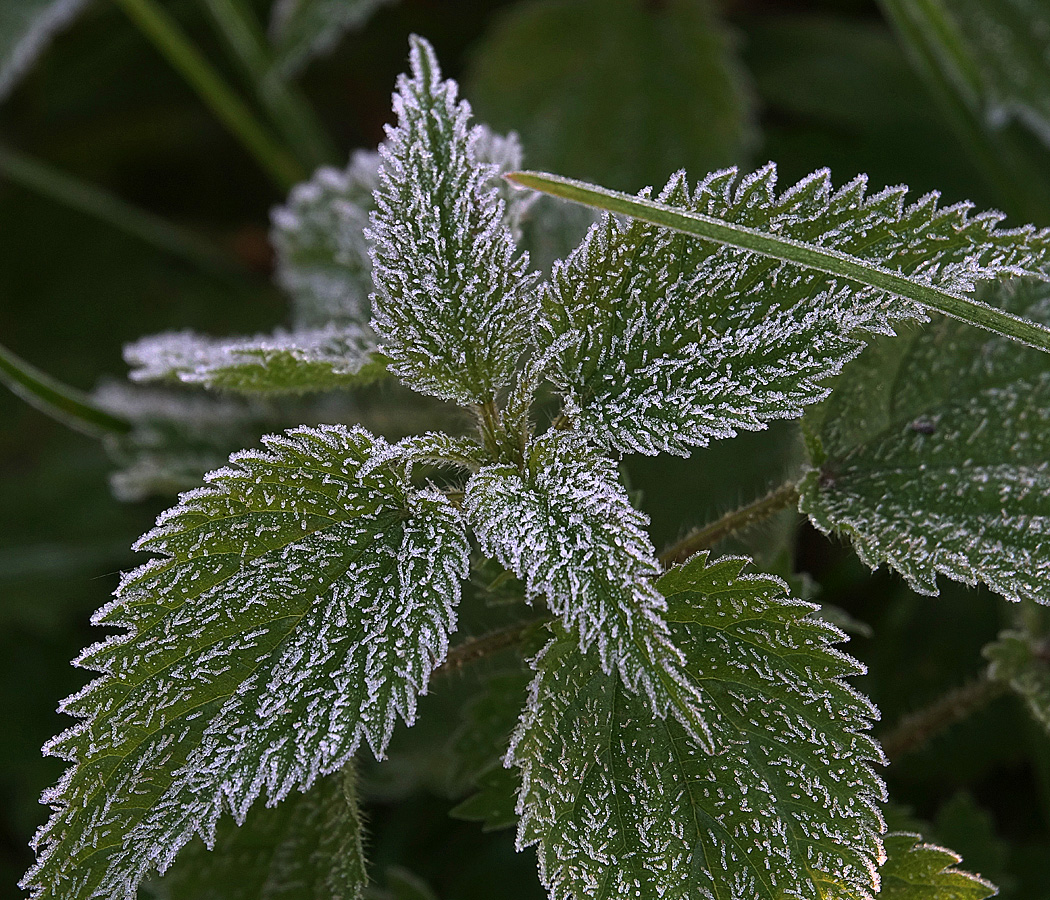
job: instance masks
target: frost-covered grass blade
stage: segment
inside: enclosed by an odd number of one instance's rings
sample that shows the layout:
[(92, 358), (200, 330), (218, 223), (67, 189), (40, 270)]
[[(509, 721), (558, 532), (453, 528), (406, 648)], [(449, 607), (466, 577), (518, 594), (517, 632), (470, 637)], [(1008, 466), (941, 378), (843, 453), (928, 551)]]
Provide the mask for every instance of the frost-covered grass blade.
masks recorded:
[(530, 597), (542, 596), (586, 651), (592, 648), (604, 672), (616, 672), (629, 688), (643, 696), (653, 712), (661, 717), (670, 711), (699, 739), (714, 747), (691, 680), (684, 670), (682, 656), (671, 641), (663, 615), (665, 602), (652, 583), (661, 570), (645, 528), (649, 520), (632, 506), (619, 481), (614, 463), (592, 451), (578, 435), (554, 431), (527, 447), (523, 469), (505, 465), (487, 466), (470, 479), (463, 506), (482, 549), (522, 580)]
[[(874, 345), (842, 375), (825, 407), (815, 412), (809, 424), (817, 439), (813, 469), (800, 484), (801, 508), (821, 530), (848, 534), (860, 557), (873, 567), (885, 561), (921, 593), (937, 593), (937, 573), (968, 584), (982, 582), (1009, 599), (1029, 598), (1045, 603), (1050, 597), (1050, 374), (1050, 357), (946, 319), (931, 327)], [(1050, 286), (1017, 281), (989, 295), (1010, 309), (1044, 323), (1050, 320)]]
[(490, 185), (497, 168), (480, 160), (477, 146), (484, 132), (469, 127), (470, 105), (458, 99), (456, 82), (442, 80), (433, 50), (423, 39), (413, 38), (411, 55), (412, 77), (401, 76), (393, 104), (399, 121), (380, 148), (382, 163), (371, 228), (375, 282), (374, 321), (385, 354), (392, 359), (391, 371), (415, 389), (466, 405), (490, 401), (510, 380), (518, 360), (530, 341), (535, 313), (526, 258), (517, 251), (498, 190)]
[(870, 765), (881, 760), (879, 747), (866, 733), (876, 710), (842, 680), (863, 670), (857, 663), (832, 647), (844, 636), (831, 626), (807, 615), (816, 607), (789, 598), (782, 582), (770, 576), (740, 574), (746, 560), (729, 558), (711, 562), (703, 555), (665, 576), (658, 585), (666, 593), (674, 641), (684, 654), (688, 671), (704, 692), (704, 710), (726, 742), (720, 754), (710, 755), (673, 719), (655, 719), (648, 705), (579, 651), (575, 639), (558, 635), (534, 662), (537, 673), (507, 760), (521, 769), (519, 846), (537, 845), (541, 877), (553, 900), (655, 898), (746, 900), (871, 898), (877, 889), (883, 825), (877, 806), (885, 790)]
[(89, 0), (0, 0), (0, 101), (5, 97), (46, 46), (53, 36), (79, 13), (86, 5)]
[(241, 453), (167, 513), (138, 546), (159, 556), (124, 578), (115, 600), (95, 617), (97, 623), (127, 630), (88, 649), (77, 662), (101, 675), (62, 707), (82, 721), (52, 741), (47, 750), (73, 764), (47, 798), (55, 813), (37, 835), (38, 861), (23, 883), (34, 899), (109, 900), (134, 897), (136, 884), (153, 869), (165, 870), (182, 846), (198, 834), (210, 841), (224, 810), (241, 822), (260, 794), (272, 804), (345, 765), (363, 739), (381, 756), (398, 717), (413, 721), (417, 696), (447, 651), (469, 552), (459, 515), (441, 493), (412, 490), (397, 472), (380, 468), (360, 476), (362, 465), (386, 446), (359, 428), (304, 428), (266, 439), (266, 451)]

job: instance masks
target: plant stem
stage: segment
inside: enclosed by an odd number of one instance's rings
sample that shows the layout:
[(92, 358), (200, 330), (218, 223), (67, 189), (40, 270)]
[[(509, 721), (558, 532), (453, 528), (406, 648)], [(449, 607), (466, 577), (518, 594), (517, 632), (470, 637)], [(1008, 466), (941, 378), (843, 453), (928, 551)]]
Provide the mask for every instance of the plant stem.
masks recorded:
[(973, 324), (1041, 350), (1050, 351), (1050, 328), (999, 310), (967, 296), (947, 292), (835, 250), (786, 238), (704, 214), (675, 208), (661, 203), (543, 172), (516, 172), (505, 176), (516, 183), (584, 205), (635, 218), (720, 244), (743, 249), (869, 286), (916, 302), (968, 323)]
[(306, 172), (257, 120), (253, 114), (189, 40), (176, 21), (153, 0), (115, 0), (168, 60), (183, 76), (226, 127), (237, 138), (283, 192), (306, 178)]
[(152, 246), (209, 270), (235, 271), (239, 268), (234, 260), (225, 256), (216, 248), (200, 237), (148, 212), (135, 207), (99, 187), (89, 184), (30, 157), (0, 145), (0, 175), (17, 184), (84, 214), (94, 217)]
[(434, 674), (445, 674), (460, 669), (467, 664), (518, 644), (531, 629), (540, 622), (545, 621), (550, 617), (545, 617), (495, 630), (476, 638), (471, 638), (450, 650), (443, 663), (435, 670)]
[(735, 533), (767, 519), (776, 513), (798, 503), (798, 494), (794, 483), (787, 483), (752, 503), (726, 514), (716, 521), (695, 530), (669, 548), (659, 558), (665, 568), (683, 561), (697, 552), (712, 547), (720, 541)]
[(307, 101), (293, 85), (283, 80), (273, 67), (263, 31), (252, 10), (241, 0), (204, 0), (220, 33), (239, 60), (270, 120), (296, 153), (300, 161), (309, 169), (336, 162), (337, 153)]
[(95, 404), (83, 393), (52, 378), (0, 345), (0, 383), (4, 384), (15, 394), (45, 414), (81, 432), (93, 437), (99, 437), (106, 434), (127, 434), (131, 429), (131, 424), (126, 420), (110, 413)]
[(1008, 691), (1006, 683), (990, 680), (986, 675), (982, 675), (952, 690), (926, 707), (904, 717), (882, 741), (883, 750), (891, 763), (925, 745), (932, 738), (964, 719)]

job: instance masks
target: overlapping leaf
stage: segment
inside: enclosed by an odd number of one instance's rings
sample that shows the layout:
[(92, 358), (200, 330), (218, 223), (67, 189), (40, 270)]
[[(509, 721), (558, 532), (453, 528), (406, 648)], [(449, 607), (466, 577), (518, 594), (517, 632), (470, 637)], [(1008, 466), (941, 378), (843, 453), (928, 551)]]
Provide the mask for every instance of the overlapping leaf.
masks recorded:
[[(607, 216), (565, 263), (557, 267), (543, 296), (542, 345), (572, 337), (550, 377), (566, 396), (566, 413), (596, 441), (618, 451), (685, 454), (693, 447), (746, 430), (762, 429), (772, 419), (798, 417), (804, 408), (828, 395), (828, 378), (838, 373), (872, 334), (890, 334), (898, 323), (927, 317), (921, 304), (866, 283), (636, 221), (625, 224)], [(810, 245), (876, 274), (884, 271), (956, 295), (972, 290), (975, 283), (1010, 274), (1047, 274), (1050, 233), (1027, 229), (1001, 230), (999, 214), (972, 214), (968, 205), (941, 207), (933, 193), (907, 205), (905, 187), (890, 188), (868, 197), (863, 176), (834, 192), (827, 171), (815, 173), (779, 195), (772, 164), (742, 179), (732, 170), (711, 174), (693, 191), (682, 176), (674, 177), (659, 197), (666, 205), (702, 214), (779, 240)]]
[(352, 770), (320, 778), (307, 793), (294, 793), (276, 808), (255, 807), (241, 826), (227, 819), (218, 826), (214, 847), (209, 849), (198, 839), (185, 848), (173, 868), (155, 887), (163, 900), (360, 900), (367, 882), (361, 820)]
[[(970, 584), (982, 581), (1008, 599), (1031, 598), (1044, 603), (1050, 595), (1050, 366), (1050, 357), (950, 320), (938, 320), (932, 327), (875, 345), (842, 376), (826, 406), (811, 418), (811, 427), (819, 436), (818, 465), (801, 484), (801, 507), (821, 530), (847, 533), (861, 558), (873, 567), (885, 561), (921, 593), (937, 593), (937, 573)], [(1050, 321), (1050, 287), (1020, 282), (1000, 288), (988, 297), (1040, 323)]]
[(394, 104), (398, 119), (381, 148), (381, 181), (370, 231), (374, 244), (374, 322), (385, 354), (392, 359), (391, 371), (415, 389), (465, 404), (489, 401), (510, 380), (518, 360), (530, 340), (534, 313), (526, 258), (518, 254), (496, 189), (488, 185), (496, 169), (479, 161), (475, 148), (482, 134), (468, 127), (470, 106), (457, 98), (457, 84), (442, 80), (432, 48), (421, 39), (413, 38), (411, 57), (412, 77), (401, 76)]
[(131, 368), (129, 376), (133, 381), (176, 381), (225, 391), (252, 394), (300, 393), (333, 389), (366, 383), (383, 374), (384, 365), (370, 330), (354, 326), (320, 328), (248, 338), (215, 339), (184, 331), (151, 336), (125, 346), (124, 355)]
[(592, 647), (604, 672), (618, 672), (625, 684), (642, 695), (659, 716), (669, 711), (710, 742), (698, 713), (696, 691), (683, 669), (681, 655), (671, 642), (663, 617), (664, 599), (652, 584), (660, 568), (645, 529), (647, 517), (632, 507), (612, 462), (592, 451), (580, 436), (554, 431), (529, 446), (523, 468), (504, 465), (488, 466), (472, 477), (466, 488), (464, 510), (483, 550), (524, 581), (529, 597), (542, 596), (586, 651)]
[(0, 101), (6, 96), (18, 80), (31, 65), (53, 36), (85, 7), (87, 0), (0, 0)]
[(879, 897), (888, 900), (983, 900), (996, 894), (998, 889), (980, 877), (955, 868), (962, 860), (958, 855), (942, 847), (923, 842), (919, 834), (896, 833), (885, 836), (887, 859), (880, 869), (882, 884)]
[(741, 574), (745, 559), (727, 558), (711, 562), (704, 555), (662, 577), (658, 587), (667, 594), (674, 639), (686, 656), (688, 671), (704, 691), (704, 710), (726, 742), (714, 756), (699, 746), (674, 719), (656, 720), (647, 705), (578, 651), (575, 640), (557, 636), (534, 662), (537, 673), (507, 760), (521, 768), (519, 846), (537, 845), (541, 877), (555, 900), (653, 897), (770, 900), (782, 898), (871, 898), (878, 887), (882, 823), (877, 807), (885, 792), (871, 765), (882, 758), (877, 745), (866, 733), (876, 710), (842, 681), (863, 668), (833, 647), (844, 635), (808, 614), (816, 607), (789, 598), (783, 583), (773, 577)]
[(163, 870), (196, 833), (210, 841), (224, 809), (241, 821), (261, 793), (272, 803), (344, 766), (363, 738), (381, 756), (398, 716), (413, 721), (417, 694), (425, 690), (431, 669), (444, 658), (469, 555), (457, 510), (433, 489), (412, 492), (397, 473), (380, 467), (361, 477), (362, 465), (385, 445), (362, 430), (334, 427), (300, 429), (266, 439), (266, 451), (242, 453), (162, 518), (138, 546), (160, 556), (124, 578), (115, 601), (97, 615), (98, 624), (123, 627), (128, 632), (87, 649), (78, 663), (103, 675), (64, 703), (64, 710), (83, 719), (47, 747), (73, 765), (48, 797), (55, 814), (37, 835), (38, 861), (23, 883), (35, 899), (90, 900), (134, 897), (135, 886), (152, 868)]

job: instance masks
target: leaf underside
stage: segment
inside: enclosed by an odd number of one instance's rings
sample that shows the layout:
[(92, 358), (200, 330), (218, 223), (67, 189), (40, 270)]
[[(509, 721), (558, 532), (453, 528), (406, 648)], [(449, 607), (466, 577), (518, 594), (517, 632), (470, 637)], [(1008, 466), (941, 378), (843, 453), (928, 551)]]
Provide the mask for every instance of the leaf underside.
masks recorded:
[[(945, 318), (931, 326), (873, 346), (843, 374), (825, 408), (815, 412), (811, 423), (820, 440), (822, 458), (800, 485), (801, 508), (821, 530), (847, 534), (861, 558), (872, 567), (885, 563), (902, 574), (914, 590), (935, 595), (937, 573), (968, 584), (981, 581), (1010, 600), (1028, 598), (1045, 603), (1050, 595), (1050, 428), (1050, 357)], [(1050, 321), (1050, 287), (1016, 281), (990, 292), (989, 299), (1041, 323)]]
[[(830, 381), (873, 335), (891, 334), (901, 322), (927, 320), (920, 303), (843, 277), (635, 220), (623, 222), (606, 215), (565, 263), (558, 265), (542, 294), (541, 347), (565, 343), (550, 378), (565, 395), (567, 415), (596, 442), (619, 452), (687, 454), (691, 448), (747, 430), (763, 429), (773, 419), (799, 417), (805, 407), (826, 397)], [(954, 294), (966, 294), (979, 282), (1009, 274), (1044, 273), (1047, 232), (999, 229), (1000, 214), (972, 214), (968, 204), (940, 207), (935, 193), (906, 204), (906, 188), (896, 186), (868, 196), (863, 176), (834, 191), (827, 170), (818, 171), (781, 194), (776, 191), (776, 168), (771, 164), (743, 178), (734, 169), (711, 174), (691, 190), (682, 175), (674, 176), (660, 195), (661, 203), (776, 237), (828, 250), (874, 271), (883, 271)]]
[(446, 652), (469, 550), (457, 511), (435, 490), (412, 491), (396, 472), (379, 467), (360, 477), (362, 465), (386, 445), (357, 427), (302, 428), (265, 439), (266, 451), (236, 454), (230, 467), (211, 474), (206, 487), (185, 495), (137, 545), (160, 556), (123, 578), (115, 600), (95, 617), (96, 624), (125, 628), (127, 632), (87, 649), (77, 663), (102, 675), (63, 704), (63, 710), (83, 720), (50, 743), (47, 750), (73, 764), (47, 798), (55, 813), (37, 835), (38, 861), (23, 883), (35, 899), (92, 900), (134, 897), (135, 885), (152, 869), (163, 871), (194, 834), (210, 841), (225, 809), (241, 822), (259, 795), (274, 803), (345, 765), (364, 738), (381, 757), (398, 717), (413, 721), (417, 696)]
[(863, 669), (833, 647), (842, 632), (808, 615), (815, 607), (790, 599), (778, 578), (740, 573), (747, 560), (728, 558), (710, 562), (704, 554), (658, 582), (667, 595), (673, 638), (685, 655), (688, 671), (704, 691), (705, 711), (725, 745), (714, 756), (699, 746), (674, 719), (655, 719), (646, 703), (603, 672), (566, 635), (555, 637), (534, 663), (537, 673), (507, 760), (521, 768), (519, 847), (537, 845), (540, 875), (554, 900), (652, 897), (731, 900), (783, 898), (871, 898), (876, 890), (883, 824), (877, 808), (885, 790), (870, 765), (881, 760), (881, 750), (866, 733), (876, 710), (841, 680)]

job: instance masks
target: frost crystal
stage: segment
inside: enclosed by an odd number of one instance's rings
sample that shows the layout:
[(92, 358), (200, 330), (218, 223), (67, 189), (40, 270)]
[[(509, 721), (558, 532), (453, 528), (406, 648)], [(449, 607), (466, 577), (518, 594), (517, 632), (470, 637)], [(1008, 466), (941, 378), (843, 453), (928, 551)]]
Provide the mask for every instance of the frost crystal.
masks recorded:
[[(1046, 355), (944, 318), (930, 328), (874, 345), (842, 375), (824, 409), (816, 411), (810, 422), (820, 444), (818, 463), (801, 484), (801, 509), (825, 532), (836, 530), (849, 535), (860, 558), (873, 567), (884, 562), (903, 575), (913, 590), (935, 595), (938, 572), (968, 585), (981, 581), (1008, 599), (1030, 598), (1045, 603), (1050, 599), (1050, 428), (1050, 366)], [(986, 299), (1040, 322), (1050, 322), (1050, 285), (1017, 283), (995, 289)]]
[(664, 600), (652, 583), (661, 570), (645, 529), (648, 519), (632, 507), (612, 462), (594, 453), (579, 436), (553, 431), (528, 448), (524, 470), (498, 465), (483, 469), (468, 482), (463, 508), (482, 548), (525, 582), (527, 594), (544, 596), (549, 607), (577, 637), (583, 650), (595, 647), (603, 672), (617, 671), (629, 688), (647, 697), (652, 709), (662, 717), (669, 709), (690, 728), (704, 734), (705, 726), (698, 716), (695, 687), (684, 672), (682, 656), (672, 644), (663, 618)]
[(381, 146), (381, 180), (371, 224), (375, 284), (374, 324), (393, 373), (415, 389), (467, 405), (492, 400), (497, 390), (509, 382), (518, 360), (531, 339), (535, 310), (531, 295), (533, 277), (527, 274), (527, 257), (518, 254), (497, 190), (489, 185), (497, 169), (478, 160), (477, 145), (483, 133), (467, 127), (471, 109), (465, 101), (457, 101), (457, 85), (441, 79), (432, 48), (422, 39), (412, 38), (412, 78), (401, 76), (394, 102), (399, 124), (387, 131), (387, 142)]
[(382, 372), (382, 364), (373, 359), (376, 344), (369, 328), (347, 325), (248, 338), (212, 339), (188, 331), (155, 335), (125, 346), (125, 359), (132, 368), (129, 377), (134, 381), (174, 381), (245, 393), (298, 393), (331, 389), (366, 382)]
[[(873, 334), (890, 334), (898, 322), (927, 318), (919, 304), (882, 291), (748, 251), (721, 246), (640, 222), (621, 223), (607, 215), (566, 262), (557, 266), (544, 292), (540, 339), (545, 346), (568, 334), (574, 338), (551, 377), (566, 396), (566, 412), (596, 441), (616, 451), (687, 454), (691, 447), (765, 426), (772, 419), (795, 417), (828, 393), (827, 383)], [(776, 170), (770, 165), (742, 179), (734, 169), (713, 173), (691, 192), (682, 174), (673, 178), (659, 197), (663, 202), (777, 236), (811, 244), (950, 292), (968, 293), (977, 282), (1011, 274), (1046, 274), (1049, 232), (998, 229), (1000, 214), (971, 215), (968, 205), (939, 208), (935, 193), (906, 205), (906, 189), (898, 186), (868, 197), (863, 176), (833, 192), (828, 171), (818, 171), (780, 195), (776, 190)]]
[(92, 900), (134, 897), (136, 884), (153, 868), (163, 871), (195, 833), (211, 842), (224, 809), (241, 822), (259, 795), (273, 803), (344, 765), (364, 738), (381, 757), (398, 716), (410, 723), (430, 673), (445, 656), (470, 550), (457, 511), (435, 490), (412, 491), (397, 473), (379, 467), (362, 478), (359, 470), (386, 445), (362, 430), (333, 427), (299, 429), (266, 439), (266, 451), (241, 453), (161, 518), (137, 546), (160, 555), (123, 579), (115, 600), (96, 615), (95, 623), (127, 630), (86, 650), (77, 663), (103, 675), (64, 703), (63, 710), (84, 720), (52, 741), (47, 750), (74, 764), (47, 799), (56, 812), (37, 834), (38, 862), (23, 882), (34, 898)]
[(521, 769), (519, 846), (537, 845), (540, 874), (553, 900), (659, 897), (669, 900), (771, 900), (775, 898), (871, 898), (877, 889), (883, 825), (876, 804), (884, 798), (884, 787), (870, 766), (882, 758), (877, 744), (865, 733), (877, 711), (841, 680), (863, 668), (831, 646), (844, 636), (831, 626), (806, 615), (816, 607), (788, 598), (783, 583), (769, 576), (741, 575), (744, 559), (724, 559), (711, 563), (703, 556), (662, 578), (675, 642), (685, 654), (690, 675), (704, 688), (705, 709), (731, 744), (718, 756), (704, 752), (674, 719), (655, 720), (648, 707), (581, 654), (572, 640), (557, 636), (534, 662), (537, 673), (507, 760)]

